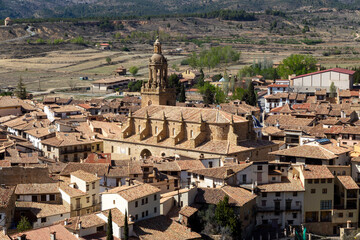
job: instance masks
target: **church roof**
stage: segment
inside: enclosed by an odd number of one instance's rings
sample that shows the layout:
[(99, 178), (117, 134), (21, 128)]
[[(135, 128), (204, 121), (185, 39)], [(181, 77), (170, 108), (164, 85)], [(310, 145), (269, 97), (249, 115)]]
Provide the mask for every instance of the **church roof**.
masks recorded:
[(183, 118), (185, 122), (199, 122), (202, 117), (203, 122), (204, 121), (208, 123), (229, 123), (233, 120), (235, 123), (246, 122), (247, 120), (243, 117), (234, 115), (221, 110), (190, 107), (167, 106), (163, 105), (155, 106), (156, 105), (151, 105), (140, 109), (133, 114), (134, 117), (139, 118), (146, 118), (147, 114), (151, 119), (163, 119), (165, 114), (166, 120), (179, 121)]

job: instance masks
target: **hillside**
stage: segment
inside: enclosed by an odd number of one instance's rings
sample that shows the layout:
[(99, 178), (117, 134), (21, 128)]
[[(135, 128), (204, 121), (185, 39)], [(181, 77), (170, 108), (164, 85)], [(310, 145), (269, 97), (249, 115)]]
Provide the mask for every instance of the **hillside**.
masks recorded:
[(110, 0), (67, 0), (63, 1), (53, 0), (24, 0), (20, 1), (6, 0), (0, 0), (0, 18), (2, 19), (8, 16), (15, 18), (72, 18), (102, 16), (123, 16), (136, 15), (140, 16), (147, 15), (172, 14), (176, 13), (183, 14), (205, 12), (224, 8), (241, 9), (252, 11), (258, 11), (270, 8), (289, 11), (298, 10), (308, 10), (314, 8), (325, 8), (356, 9), (360, 8), (360, 0), (299, 0), (295, 1), (291, 0), (249, 0), (245, 1), (229, 0), (180, 0), (176, 1), (170, 0)]

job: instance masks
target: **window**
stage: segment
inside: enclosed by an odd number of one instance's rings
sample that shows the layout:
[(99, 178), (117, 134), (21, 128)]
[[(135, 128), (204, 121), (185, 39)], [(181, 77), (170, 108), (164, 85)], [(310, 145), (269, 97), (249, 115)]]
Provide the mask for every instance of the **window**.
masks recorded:
[(95, 182), (93, 182), (92, 185), (92, 189), (95, 189)]
[(46, 201), (46, 195), (41, 195), (41, 201)]
[(142, 218), (144, 218), (145, 214), (145, 212), (142, 212)]
[(321, 183), (326, 183), (326, 179), (321, 179)]
[(148, 210), (146, 210), (146, 214), (144, 215), (148, 216)]
[(46, 221), (46, 217), (42, 218), (41, 219), (41, 223), (45, 223)]
[(332, 209), (332, 200), (321, 200), (320, 205), (320, 210), (325, 210)]
[(213, 162), (211, 161), (209, 161), (209, 168), (212, 168), (213, 166)]
[(159, 133), (158, 132), (158, 128), (159, 127), (155, 126), (155, 134)]
[[(114, 206), (116, 202), (115, 201), (114, 199), (113, 202)], [(136, 203), (137, 203), (137, 202), (136, 201)]]
[(242, 183), (246, 183), (247, 181), (247, 176), (248, 175), (244, 174), (242, 176)]
[(257, 166), (257, 170), (261, 171), (263, 169), (262, 166)]
[(55, 201), (55, 195), (54, 194), (50, 194), (50, 201)]
[(134, 177), (137, 178), (138, 176), (138, 174), (134, 174)]
[(280, 197), (281, 192), (280, 194), (280, 192), (276, 192), (275, 195), (276, 197)]
[(190, 137), (193, 138), (194, 136), (193, 130), (190, 130)]
[(89, 203), (90, 201), (90, 197), (86, 197), (86, 202)]
[(353, 217), (353, 212), (349, 212), (349, 217)]
[(332, 179), (328, 179), (327, 181), (328, 183), (332, 183)]
[(145, 204), (149, 203), (148, 202), (148, 197), (146, 197), (145, 200)]
[(266, 205), (266, 200), (262, 200), (261, 203), (261, 204), (264, 208)]
[(174, 127), (173, 129), (173, 136), (177, 135), (176, 134), (176, 131)]
[(140, 205), (144, 205), (145, 202), (143, 198), (141, 202), (143, 203)]
[(135, 220), (138, 220), (138, 214), (135, 215)]
[(135, 207), (138, 207), (138, 201), (135, 202)]
[(111, 146), (111, 153), (114, 153), (114, 146)]
[(157, 213), (157, 207), (154, 207), (154, 213)]
[(157, 199), (157, 195), (155, 193), (154, 197), (154, 201), (158, 200)]
[(204, 180), (204, 175), (200, 175), (200, 180)]
[(262, 197), (266, 198), (267, 197), (267, 193), (266, 192), (262, 192)]
[(319, 179), (315, 179), (314, 182), (316, 184), (320, 183), (319, 182)]
[(297, 192), (293, 192), (293, 195), (294, 197), (298, 195), (298, 193)]
[(293, 220), (294, 219), (298, 218), (297, 217), (297, 213), (292, 213)]
[(308, 184), (312, 184), (312, 179), (309, 179), (308, 182)]
[(169, 189), (169, 185), (167, 185), (167, 189)]
[(316, 191), (315, 189), (311, 189), (311, 193), (313, 194), (317, 192)]
[(97, 151), (101, 150), (100, 149), (100, 144), (95, 145), (97, 146)]
[(37, 195), (33, 195), (32, 198), (32, 202), (37, 202), (38, 200), (37, 199)]
[(275, 181), (277, 179), (274, 177), (272, 177), (272, 181)]
[(322, 191), (323, 194), (327, 194), (327, 188), (323, 188)]
[(341, 212), (342, 213), (338, 213), (338, 217), (341, 218), (343, 218), (343, 213)]
[(86, 185), (86, 191), (89, 191), (89, 185)]

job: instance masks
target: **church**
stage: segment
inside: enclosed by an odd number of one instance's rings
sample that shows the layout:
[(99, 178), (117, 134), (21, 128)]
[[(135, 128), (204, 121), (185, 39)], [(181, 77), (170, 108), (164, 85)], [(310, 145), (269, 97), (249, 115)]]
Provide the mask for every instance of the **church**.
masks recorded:
[(143, 83), (141, 91), (141, 109), (129, 115), (126, 123), (122, 124), (120, 133), (113, 137), (104, 139), (104, 152), (111, 153), (114, 160), (147, 158), (151, 156), (164, 157), (177, 155), (195, 159), (202, 158), (234, 158), (239, 161), (252, 160), (268, 160), (268, 152), (278, 150), (278, 145), (272, 142), (259, 140), (253, 128), (253, 119), (251, 115), (243, 117), (217, 109), (206, 108), (184, 107), (176, 106), (176, 91), (168, 85), (168, 65), (167, 60), (162, 53), (160, 41), (157, 39), (154, 44), (154, 53), (149, 60), (149, 80)]

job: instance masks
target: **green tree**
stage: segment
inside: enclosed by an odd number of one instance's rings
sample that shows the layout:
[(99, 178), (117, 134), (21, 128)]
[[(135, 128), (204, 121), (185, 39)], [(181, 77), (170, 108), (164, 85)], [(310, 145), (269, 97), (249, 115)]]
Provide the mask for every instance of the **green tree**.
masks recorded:
[(27, 95), (27, 93), (25, 85), (23, 82), (22, 78), (20, 77), (19, 81), (17, 85), (17, 87), (15, 91), (15, 95), (19, 98), (22, 99), (26, 99)]
[(179, 98), (179, 102), (185, 102), (186, 100), (185, 88), (183, 84), (181, 84), (180, 93)]
[(253, 83), (251, 81), (248, 85), (248, 87), (245, 94), (243, 95), (243, 99), (246, 103), (250, 105), (255, 106), (257, 105), (257, 97), (255, 92)]
[(139, 80), (135, 82), (129, 82), (128, 84), (128, 88), (130, 92), (139, 92), (141, 91), (142, 83), (144, 81)]
[(106, 57), (106, 60), (107, 64), (111, 65), (112, 63), (112, 59), (110, 57)]
[(111, 210), (110, 208), (109, 212), (107, 224), (107, 238), (105, 239), (109, 240), (113, 240), (114, 239), (113, 236), (112, 219), (112, 217)]
[(243, 98), (244, 93), (246, 92), (245, 89), (241, 88), (242, 87), (237, 87), (239, 88), (236, 88), (232, 96), (233, 101), (234, 100), (236, 99), (238, 100), (242, 100)]
[(204, 104), (213, 104), (215, 99), (215, 94), (216, 90), (215, 86), (211, 85), (210, 83), (206, 82), (203, 86), (199, 88), (199, 93), (203, 95), (203, 98)]
[(125, 210), (125, 215), (124, 230), (124, 240), (128, 240), (129, 238), (129, 234), (128, 219), (127, 210)]
[(133, 66), (129, 68), (129, 72), (134, 76), (138, 73), (139, 68), (135, 66)]
[(333, 81), (330, 86), (330, 97), (333, 98), (336, 96), (337, 89)]
[(226, 100), (226, 94), (220, 87), (216, 87), (215, 90), (215, 103), (218, 104), (224, 103)]
[(181, 88), (181, 84), (179, 80), (180, 80), (178, 75), (176, 74), (171, 74), (168, 78), (168, 87), (173, 88), (175, 88), (176, 92), (176, 96), (178, 96), (180, 92)]
[(225, 195), (223, 200), (220, 201), (217, 205), (215, 211), (215, 219), (218, 224), (222, 227), (225, 228), (229, 228), (233, 237), (233, 239), (241, 239), (241, 224), (239, 220), (236, 216), (232, 207), (230, 206), (229, 201), (229, 196)]
[(27, 218), (28, 217), (22, 216), (20, 221), (17, 226), (17, 230), (20, 232), (26, 231), (31, 229), (32, 227), (30, 223)]
[(293, 54), (288, 57), (284, 59), (278, 68), (278, 72), (280, 76), (286, 79), (288, 78), (288, 76), (293, 74), (300, 75), (305, 74), (316, 71), (317, 69), (316, 67), (317, 61), (313, 56), (294, 54)]

